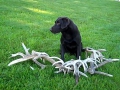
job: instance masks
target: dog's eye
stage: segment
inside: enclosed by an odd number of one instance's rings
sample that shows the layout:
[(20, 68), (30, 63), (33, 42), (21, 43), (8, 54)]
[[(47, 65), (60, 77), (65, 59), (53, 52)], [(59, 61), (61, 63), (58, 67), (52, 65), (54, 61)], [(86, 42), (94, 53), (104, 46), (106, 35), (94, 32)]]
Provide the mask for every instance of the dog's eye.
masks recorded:
[(60, 25), (60, 22), (56, 22), (56, 25)]

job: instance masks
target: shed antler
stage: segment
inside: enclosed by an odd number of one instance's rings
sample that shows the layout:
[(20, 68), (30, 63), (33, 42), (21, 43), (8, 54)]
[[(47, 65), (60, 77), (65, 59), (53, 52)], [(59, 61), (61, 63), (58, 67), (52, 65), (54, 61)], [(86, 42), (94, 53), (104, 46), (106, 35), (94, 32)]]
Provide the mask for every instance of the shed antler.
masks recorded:
[(104, 57), (101, 52), (103, 51), (107, 51), (104, 49), (100, 49), (96, 50), (92, 48), (88, 48), (87, 46), (86, 51), (87, 52), (91, 52), (90, 59), (91, 57), (94, 61), (95, 59), (96, 64), (97, 62), (97, 66), (92, 62), (90, 62), (90, 67), (89, 65), (88, 72), (91, 74), (100, 74), (105, 75), (111, 77), (113, 77), (113, 75), (105, 73), (100, 71), (96, 71), (96, 69), (106, 64), (112, 62), (120, 60), (118, 59), (108, 59), (104, 58)]
[[(11, 58), (12, 57), (21, 56), (22, 58), (17, 59), (9, 63), (8, 66), (10, 66), (14, 64), (18, 64), (17, 63), (29, 60), (32, 60), (34, 62), (43, 69), (44, 67), (45, 69), (45, 65), (40, 63), (40, 62), (37, 61), (37, 59), (41, 59), (42, 60), (43, 59), (48, 61), (52, 63), (56, 62), (55, 61), (54, 59), (50, 58), (48, 54), (44, 52), (37, 52), (33, 50), (32, 51), (31, 55), (29, 52), (29, 49), (25, 47), (27, 46), (24, 45), (24, 43), (22, 43), (23, 48), (25, 52), (25, 54), (20, 52), (16, 53), (17, 54), (12, 54)], [(59, 64), (55, 65), (58, 66), (59, 66)], [(59, 59), (58, 57), (57, 59)]]
[[(64, 74), (72, 72), (75, 77), (76, 84), (78, 83), (80, 75), (81, 76), (89, 77), (86, 74), (87, 72), (91, 74), (100, 74), (105, 75), (110, 77), (114, 76), (113, 75), (99, 71), (96, 71), (96, 69), (106, 64), (112, 62), (120, 60), (118, 59), (107, 59), (103, 56), (101, 52), (103, 51), (107, 51), (104, 49), (100, 49), (96, 50), (92, 48), (86, 48), (86, 56), (87, 58), (83, 60), (80, 59), (80, 58), (77, 60), (70, 59), (72, 60), (65, 62), (61, 59), (57, 57), (50, 57), (47, 53), (43, 52), (37, 52), (33, 50), (32, 49), (32, 53), (29, 53), (29, 48), (26, 48), (26, 47), (23, 42), (22, 45), (22, 46), (25, 52), (25, 54), (20, 52), (16, 53), (17, 54), (12, 54), (11, 58), (12, 57), (21, 56), (21, 58), (15, 60), (9, 63), (8, 66), (10, 66), (14, 64), (18, 64), (17, 63), (29, 60), (32, 60), (34, 62), (43, 69), (44, 69), (46, 65), (43, 64), (37, 61), (39, 59), (48, 61), (53, 65), (51, 66), (55, 66), (55, 68), (58, 68), (58, 71), (54, 72), (57, 73), (63, 72)], [(82, 67), (84, 71), (80, 71), (80, 70)], [(90, 54), (90, 56), (87, 55), (88, 51)]]

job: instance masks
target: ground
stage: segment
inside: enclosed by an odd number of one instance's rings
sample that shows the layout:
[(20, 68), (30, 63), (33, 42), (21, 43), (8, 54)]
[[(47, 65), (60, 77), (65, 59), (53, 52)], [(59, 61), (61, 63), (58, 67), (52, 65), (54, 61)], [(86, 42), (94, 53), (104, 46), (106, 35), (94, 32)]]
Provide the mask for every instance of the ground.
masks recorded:
[[(0, 76), (0, 90), (39, 90), (81, 90), (119, 90), (120, 86), (119, 84), (120, 72), (119, 67), (120, 69), (120, 62), (115, 62), (107, 65), (99, 69), (99, 70), (107, 72), (114, 76), (112, 78), (100, 75), (93, 75), (87, 74), (89, 78), (81, 77), (79, 82), (77, 86), (73, 85), (75, 84), (74, 78), (72, 74), (68, 74), (64, 76), (63, 73), (57, 74), (54, 73), (55, 69), (47, 62), (45, 63), (49, 66), (42, 70), (35, 64), (31, 61), (27, 61), (23, 63), (21, 63), (8, 67), (7, 64), (17, 58), (9, 58), (12, 53), (24, 52), (23, 48), (22, 48), (21, 44), (23, 41), (25, 45), (30, 48), (30, 51), (33, 50), (41, 52), (46, 52), (51, 56), (55, 56), (60, 57), (59, 51), (60, 47), (60, 38), (61, 34), (52, 34), (50, 31), (51, 26), (53, 25), (55, 20), (60, 16), (66, 16), (73, 20), (78, 27), (80, 31), (82, 37), (83, 47), (91, 47), (97, 49), (103, 48), (107, 50), (104, 54), (107, 58), (111, 57), (112, 58), (116, 58), (120, 59), (120, 15), (120, 3), (114, 0), (71, 0), (67, 1), (63, 0), (0, 0), (0, 32), (1, 30), (0, 37)], [(66, 54), (66, 61), (76, 57)], [(34, 67), (34, 71), (30, 69), (30, 66)], [(84, 52), (81, 57), (84, 59)]]

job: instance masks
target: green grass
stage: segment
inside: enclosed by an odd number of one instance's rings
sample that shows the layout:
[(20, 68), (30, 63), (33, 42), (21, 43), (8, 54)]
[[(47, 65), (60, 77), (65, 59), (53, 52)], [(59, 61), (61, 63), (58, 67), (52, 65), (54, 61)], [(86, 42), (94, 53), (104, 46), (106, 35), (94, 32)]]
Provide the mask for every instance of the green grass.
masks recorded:
[[(116, 58), (120, 59), (120, 2), (113, 0), (71, 0), (67, 1), (63, 0), (0, 0), (0, 57), (0, 90), (89, 90), (120, 90), (120, 62), (111, 63), (99, 69), (100, 70), (114, 75), (114, 77), (112, 78), (100, 75), (93, 75), (87, 74), (90, 78), (81, 77), (79, 82), (77, 86), (74, 86), (75, 82), (72, 73), (64, 76), (63, 73), (58, 74), (54, 74), (55, 69), (47, 63), (49, 66), (43, 70), (42, 70), (35, 64), (31, 61), (28, 61), (14, 65), (10, 67), (7, 66), (9, 62), (17, 58), (9, 58), (12, 53), (24, 52), (21, 44), (23, 41), (30, 50), (34, 50), (47, 53), (51, 56), (56, 56), (60, 57), (59, 52), (60, 42), (59, 40), (61, 35), (57, 34), (55, 35), (51, 33), (49, 29), (53, 25), (55, 20), (60, 16), (66, 16), (72, 19), (78, 27), (81, 33), (83, 45), (86, 47), (88, 46), (97, 49), (104, 48), (108, 51), (103, 53), (107, 59), (110, 55), (112, 58)], [(66, 60), (69, 60), (75, 56), (66, 55)], [(36, 70), (32, 71), (30, 68), (31, 65)]]

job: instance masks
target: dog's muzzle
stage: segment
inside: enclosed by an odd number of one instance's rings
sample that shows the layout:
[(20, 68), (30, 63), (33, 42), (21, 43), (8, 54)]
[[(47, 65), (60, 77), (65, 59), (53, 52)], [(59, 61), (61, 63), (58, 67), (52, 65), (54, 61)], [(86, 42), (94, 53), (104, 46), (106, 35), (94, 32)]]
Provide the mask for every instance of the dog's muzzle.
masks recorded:
[(52, 27), (51, 26), (50, 31), (55, 34), (55, 32), (54, 32)]
[(53, 26), (52, 28), (51, 26), (50, 31), (55, 34), (59, 32), (55, 32), (57, 31), (53, 29)]

